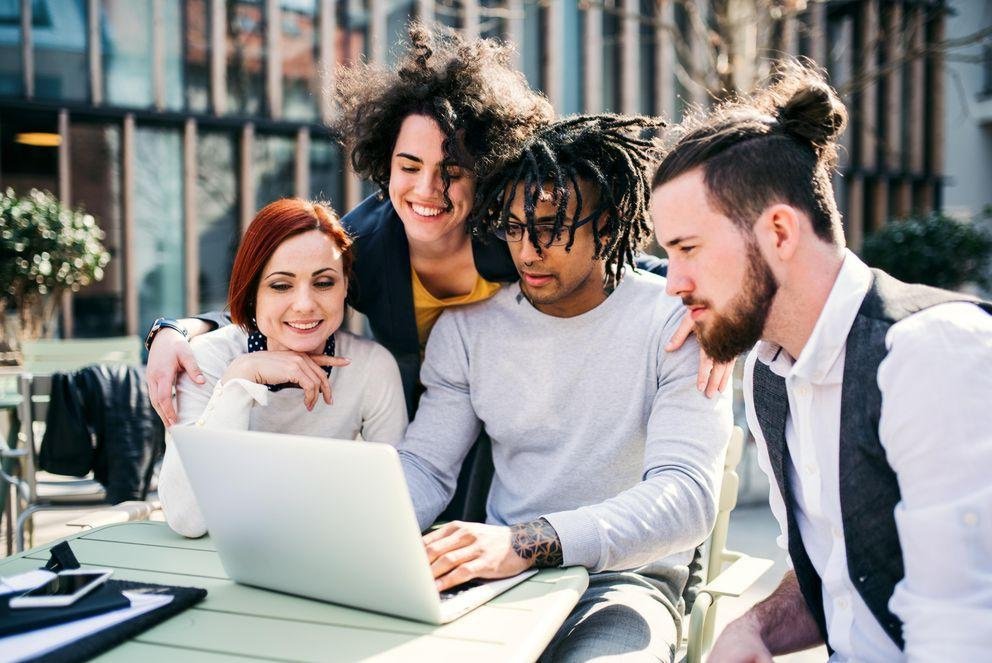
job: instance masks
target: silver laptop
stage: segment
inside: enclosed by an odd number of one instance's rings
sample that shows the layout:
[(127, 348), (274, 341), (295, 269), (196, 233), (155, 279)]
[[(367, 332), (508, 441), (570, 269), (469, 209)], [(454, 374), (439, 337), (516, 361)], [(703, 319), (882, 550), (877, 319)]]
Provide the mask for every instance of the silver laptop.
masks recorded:
[(397, 452), (390, 445), (276, 434), (186, 427), (170, 431), (227, 576), (237, 582), (436, 624), (448, 623), (536, 573), (536, 569), (510, 578), (466, 584), (440, 595), (436, 589)]

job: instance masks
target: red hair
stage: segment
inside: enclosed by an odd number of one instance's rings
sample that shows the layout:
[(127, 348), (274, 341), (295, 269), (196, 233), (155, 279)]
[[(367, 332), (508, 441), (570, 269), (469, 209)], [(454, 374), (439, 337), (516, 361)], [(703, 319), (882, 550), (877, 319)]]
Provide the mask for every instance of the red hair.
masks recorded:
[(229, 285), (228, 304), (232, 321), (246, 329), (253, 329), (254, 306), (262, 270), (277, 248), (286, 240), (296, 235), (315, 230), (319, 231), (331, 238), (340, 250), (344, 277), (350, 277), (354, 258), (351, 248), (352, 240), (340, 223), (336, 215), (327, 204), (295, 198), (284, 198), (271, 203), (258, 212), (244, 234), (234, 261)]

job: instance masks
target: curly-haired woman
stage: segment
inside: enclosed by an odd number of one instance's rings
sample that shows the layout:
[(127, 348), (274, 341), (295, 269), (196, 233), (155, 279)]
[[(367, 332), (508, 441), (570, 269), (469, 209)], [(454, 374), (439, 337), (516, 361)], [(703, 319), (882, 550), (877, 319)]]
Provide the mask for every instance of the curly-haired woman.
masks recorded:
[[(548, 99), (529, 88), (522, 74), (509, 66), (510, 47), (490, 39), (466, 41), (453, 32), (434, 34), (415, 23), (409, 30), (410, 47), (393, 69), (364, 64), (338, 72), (336, 92), (341, 112), (335, 127), (351, 150), (351, 161), (357, 174), (378, 184), (381, 189), (342, 218), (342, 223), (355, 240), (356, 267), (347, 302), (366, 315), (376, 339), (392, 352), (399, 365), (409, 414), (415, 410), (421, 353), (434, 322), (445, 307), (475, 302), (492, 296), (502, 283), (519, 278), (503, 242), (483, 242), (470, 236), (466, 223), (473, 206), (476, 181), (504, 159), (514, 157), (523, 141), (554, 117)], [(180, 370), (197, 377), (201, 373), (183, 335), (163, 326), (150, 349), (147, 374), (153, 405), (168, 426), (176, 420), (170, 392)], [(227, 321), (220, 315), (180, 321), (193, 336)]]

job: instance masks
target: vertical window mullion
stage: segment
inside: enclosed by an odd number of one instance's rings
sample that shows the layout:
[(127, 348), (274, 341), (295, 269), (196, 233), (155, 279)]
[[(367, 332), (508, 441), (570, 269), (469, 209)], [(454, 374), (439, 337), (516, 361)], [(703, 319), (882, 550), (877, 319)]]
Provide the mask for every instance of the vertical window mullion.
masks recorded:
[(103, 104), (104, 99), (102, 61), (102, 43), (100, 39), (100, 7), (99, 0), (87, 0), (87, 46), (91, 101), (94, 106), (99, 106)]
[(138, 307), (138, 290), (136, 281), (137, 269), (135, 262), (135, 216), (134, 165), (135, 142), (136, 138), (135, 119), (132, 113), (124, 115), (122, 149), (122, 181), (123, 241), (125, 331), (128, 335), (139, 334), (138, 325), (139, 314)]
[(197, 124), (195, 118), (187, 118), (184, 128), (183, 153), (183, 172), (184, 182), (183, 186), (184, 250), (184, 266), (186, 297), (186, 315), (193, 315), (198, 312), (200, 299), (199, 292), (199, 220), (197, 214), (196, 198), (198, 174), (197, 151)]
[(32, 0), (21, 0), (21, 48), (24, 96), (31, 100), (34, 96), (34, 63), (32, 21)]
[(269, 118), (280, 119), (283, 113), (281, 46), (282, 34), (281, 9), (279, 0), (265, 0), (263, 25), (265, 31), (266, 51), (266, 95)]
[(240, 230), (243, 235), (254, 215), (254, 199), (255, 195), (253, 181), (252, 156), (254, 137), (254, 123), (248, 122), (243, 125), (241, 134), (239, 158), (240, 181), (239, 186), (240, 193), (239, 216)]
[[(69, 111), (63, 108), (58, 113), (58, 131), (60, 139), (58, 150), (58, 186), (60, 203), (67, 207), (72, 207), (72, 197), (70, 173)], [(62, 322), (61, 334), (63, 338), (72, 338), (74, 334), (74, 324), (72, 302), (72, 289), (66, 289), (63, 293), (61, 304)]]
[(300, 198), (306, 199), (310, 197), (309, 186), (309, 178), (310, 133), (308, 127), (303, 126), (298, 129), (295, 146), (294, 183), (294, 195)]
[(161, 111), (165, 110), (165, 72), (163, 11), (162, 0), (152, 0), (152, 21), (151, 25), (152, 35), (152, 69), (153, 101), (156, 110)]
[(210, 89), (211, 107), (214, 115), (224, 115), (226, 111), (227, 90), (226, 85), (226, 55), (227, 51), (226, 36), (226, 20), (224, 0), (210, 0), (210, 16), (209, 20), (210, 28), (209, 44), (210, 62)]
[(334, 46), (334, 41), (337, 30), (337, 19), (334, 0), (320, 0), (318, 15), (320, 33), (319, 38), (319, 53), (318, 74), (320, 82), (320, 118), (326, 124), (330, 124), (333, 118), (333, 101), (336, 85), (335, 77), (336, 61), (336, 54)]

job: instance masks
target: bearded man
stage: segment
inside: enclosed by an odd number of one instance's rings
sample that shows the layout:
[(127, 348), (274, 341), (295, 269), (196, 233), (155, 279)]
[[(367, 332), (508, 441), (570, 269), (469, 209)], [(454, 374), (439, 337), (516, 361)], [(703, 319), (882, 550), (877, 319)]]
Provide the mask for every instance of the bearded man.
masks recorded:
[(749, 99), (728, 103), (689, 127), (661, 163), (655, 177), (652, 210), (659, 242), (669, 253), (668, 294), (679, 295), (690, 310), (702, 349), (721, 362), (755, 346), (745, 365), (744, 391), (749, 425), (757, 440), (760, 464), (772, 483), (770, 498), (792, 566), (776, 592), (726, 628), (707, 661), (772, 661), (772, 656), (827, 643), (833, 661), (970, 661), (987, 659), (992, 640), (992, 487), (987, 478), (992, 456), (992, 305), (955, 293), (903, 283), (865, 265), (846, 248), (830, 180), (846, 118), (846, 108), (818, 73), (793, 64), (778, 72), (775, 84)]

